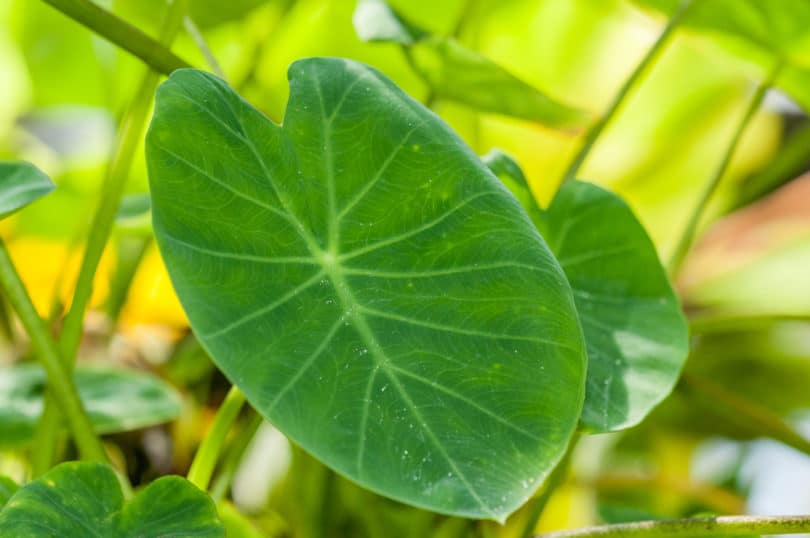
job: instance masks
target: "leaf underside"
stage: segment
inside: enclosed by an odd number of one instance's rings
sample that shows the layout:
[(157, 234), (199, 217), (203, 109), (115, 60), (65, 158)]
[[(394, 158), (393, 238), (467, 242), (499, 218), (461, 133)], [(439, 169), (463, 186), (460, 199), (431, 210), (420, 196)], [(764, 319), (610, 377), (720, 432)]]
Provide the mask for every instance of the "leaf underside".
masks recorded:
[(55, 187), (50, 178), (28, 162), (0, 162), (0, 219), (4, 218), (28, 205), (43, 196), (51, 192)]
[(579, 418), (584, 388), (584, 351), (570, 290), (560, 268), (521, 207), (464, 143), (436, 116), (403, 93), (378, 72), (359, 63), (336, 59), (309, 59), (293, 63), (289, 73), (291, 94), (283, 127), (272, 123), (215, 77), (195, 70), (179, 70), (159, 89), (155, 115), (146, 141), (155, 233), (175, 287), (196, 334), (224, 373), (245, 393), (251, 404), (288, 436), (334, 469), (378, 493), (438, 512), (500, 520), (524, 503), (563, 454)]

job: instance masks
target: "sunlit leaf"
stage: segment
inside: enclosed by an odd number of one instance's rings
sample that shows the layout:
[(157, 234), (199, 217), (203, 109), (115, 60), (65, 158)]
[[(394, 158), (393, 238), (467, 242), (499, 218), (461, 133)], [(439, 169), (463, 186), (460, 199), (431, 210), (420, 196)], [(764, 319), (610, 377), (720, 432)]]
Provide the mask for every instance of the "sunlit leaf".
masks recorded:
[(391, 42), (406, 45), (411, 45), (427, 35), (425, 31), (415, 26), (404, 19), (398, 14), (383, 0), (360, 0), (353, 15), (353, 24), (360, 40), (375, 42), (373, 41)]
[(291, 95), (283, 126), (274, 125), (217, 78), (194, 70), (180, 70), (161, 86), (147, 144), (155, 232), (175, 287), (197, 336), (220, 367), (265, 417), (296, 442), (335, 469), (376, 492), (435, 511), (500, 520), (525, 502), (564, 452), (579, 416), (584, 386), (584, 351), (570, 290), (558, 265), (520, 206), (480, 161), (445, 124), (374, 70), (352, 61), (310, 58), (290, 67)]
[(9, 478), (5, 476), (0, 476), (0, 512), (7, 502), (16, 491), (19, 487), (14, 481)]
[(6, 217), (52, 191), (55, 187), (51, 179), (31, 164), (26, 162), (0, 162), (0, 219)]
[(400, 16), (383, 0), (366, 0), (359, 3), (353, 19), (359, 38), (368, 41), (386, 41), (405, 45), (412, 66), (428, 84), (437, 97), (453, 100), (480, 110), (534, 121), (554, 128), (573, 131), (579, 131), (588, 125), (592, 118), (587, 112), (558, 102), (507, 71), (482, 55), (465, 47), (452, 39), (429, 35), (409, 23)]
[(162, 477), (150, 484), (126, 503), (118, 480), (110, 467), (94, 462), (69, 462), (57, 466), (40, 478), (25, 485), (17, 491), (0, 514), (0, 535), (20, 537), (52, 536), (62, 538), (97, 536), (124, 538), (157, 538), (171, 536), (224, 537), (225, 532), (218, 518), (213, 501), (203, 492), (179, 476)]
[(542, 224), (542, 212), (533, 196), (525, 176), (519, 164), (511, 156), (499, 149), (495, 148), (480, 158), (496, 177), (500, 179), (521, 203), (542, 234), (545, 235), (545, 231), (541, 228)]
[[(795, 83), (796, 79), (810, 78), (810, 3), (805, 0), (692, 0), (681, 23), (684, 27), (713, 37), (719, 45), (739, 56), (761, 66), (768, 72), (777, 62), (782, 61), (786, 64), (775, 84), (785, 90), (806, 108), (810, 106), (810, 90), (804, 85)], [(633, 0), (643, 7), (661, 11), (671, 16), (681, 3), (677, 0)]]
[(589, 183), (571, 182), (563, 186), (548, 209), (547, 238), (571, 285), (586, 341), (588, 357), (587, 387), (582, 422), (585, 429), (600, 432), (624, 428), (637, 424), (662, 400), (670, 393), (678, 378), (688, 351), (688, 329), (679, 304), (651, 241), (627, 205), (616, 195)]
[[(148, 374), (124, 370), (81, 368), (76, 369), (75, 378), (82, 399), (97, 431), (101, 433), (111, 433), (133, 430), (173, 420), (180, 414), (180, 399), (175, 390), (156, 377)], [(13, 445), (28, 442), (32, 438), (37, 419), (41, 414), (46, 375), (39, 365), (26, 364), (0, 368), (0, 445)]]

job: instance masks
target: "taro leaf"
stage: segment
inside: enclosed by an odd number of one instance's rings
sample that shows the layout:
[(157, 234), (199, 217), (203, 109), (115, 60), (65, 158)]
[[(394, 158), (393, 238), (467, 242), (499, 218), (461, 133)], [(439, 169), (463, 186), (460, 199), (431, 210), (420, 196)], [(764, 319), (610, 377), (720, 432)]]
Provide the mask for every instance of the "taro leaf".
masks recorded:
[[(125, 370), (78, 368), (75, 373), (75, 379), (82, 399), (98, 433), (112, 433), (132, 430), (166, 422), (177, 417), (180, 412), (180, 399), (175, 390), (163, 381), (149, 374)], [(31, 440), (36, 422), (42, 411), (42, 396), (47, 376), (38, 364), (25, 364), (0, 368), (0, 446), (21, 444)]]
[(352, 19), (355, 30), (362, 41), (373, 42), (389, 42), (410, 45), (427, 36), (425, 31), (410, 23), (394, 11), (388, 3), (382, 0), (360, 0), (354, 13)]
[(636, 425), (671, 391), (678, 378), (688, 351), (688, 329), (678, 301), (650, 239), (628, 206), (617, 196), (592, 184), (574, 181), (563, 185), (547, 211), (547, 238), (572, 287), (587, 346), (588, 364), (586, 396), (582, 419), (584, 429), (597, 432), (611, 431)]
[(4, 218), (35, 201), (39, 198), (51, 192), (55, 187), (52, 181), (32, 164), (25, 162), (0, 162), (0, 219)]
[(524, 503), (560, 458), (576, 426), (584, 392), (584, 349), (568, 284), (556, 261), (520, 206), (448, 126), (373, 69), (352, 61), (312, 58), (290, 66), (290, 97), (283, 127), (270, 122), (216, 77), (194, 70), (178, 70), (160, 87), (146, 144), (156, 237), (176, 290), (198, 338), (225, 374), (244, 392), (252, 405), (297, 443), (336, 470), (377, 493), (438, 512), (500, 520)]
[(360, 39), (367, 41), (386, 41), (403, 45), (413, 67), (428, 84), (436, 96), (456, 101), (483, 111), (531, 120), (553, 128), (575, 132), (584, 129), (592, 119), (589, 113), (558, 102), (507, 71), (482, 55), (465, 47), (452, 39), (432, 36), (409, 23), (398, 14), (383, 0), (366, 0), (359, 3), (353, 18), (355, 29)]
[(11, 497), (18, 489), (18, 485), (14, 481), (9, 478), (5, 476), (0, 475), (0, 512)]
[(218, 518), (214, 503), (206, 494), (179, 476), (162, 477), (150, 484), (129, 501), (125, 502), (118, 479), (108, 466), (92, 462), (69, 462), (57, 466), (38, 479), (27, 484), (17, 491), (0, 514), (0, 536), (65, 538), (97, 536), (122, 538), (135, 537), (142, 538), (175, 536), (224, 537), (225, 532)]

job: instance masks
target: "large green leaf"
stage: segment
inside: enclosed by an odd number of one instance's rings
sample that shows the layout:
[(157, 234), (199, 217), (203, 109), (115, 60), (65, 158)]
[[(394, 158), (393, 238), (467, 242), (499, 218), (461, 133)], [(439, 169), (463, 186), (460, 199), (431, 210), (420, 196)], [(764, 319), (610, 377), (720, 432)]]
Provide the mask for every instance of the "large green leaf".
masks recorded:
[(160, 87), (147, 145), (155, 233), (173, 282), (196, 334), (224, 373), (243, 390), (252, 405), (289, 437), (339, 472), (384, 495), (439, 512), (501, 520), (522, 504), (561, 457), (578, 420), (584, 388), (584, 351), (570, 290), (561, 269), (518, 203), (447, 125), (376, 71), (359, 63), (337, 59), (311, 59), (293, 63), (289, 73), (291, 94), (283, 126), (274, 125), (215, 77), (193, 70), (177, 71)]
[(28, 162), (0, 162), (0, 219), (6, 217), (52, 191), (55, 187), (51, 179)]
[(0, 512), (11, 497), (18, 489), (18, 485), (14, 481), (9, 478), (5, 476), (0, 475)]
[(589, 431), (603, 432), (629, 427), (638, 423), (662, 400), (670, 393), (678, 378), (688, 352), (688, 329), (678, 301), (651, 241), (629, 207), (618, 196), (592, 184), (572, 181), (562, 187), (548, 208), (546, 236), (572, 287), (587, 346), (588, 362), (586, 398), (582, 416), (583, 427)]
[(27, 484), (17, 491), (0, 514), (0, 535), (11, 537), (85, 538), (89, 537), (144, 538), (177, 536), (210, 537), (225, 537), (225, 532), (218, 518), (214, 503), (206, 494), (181, 477), (175, 476), (163, 477), (153, 482), (126, 503), (118, 479), (108, 466), (91, 462), (70, 462), (59, 465), (38, 479)]
[[(170, 421), (180, 414), (180, 399), (176, 391), (164, 382), (152, 375), (125, 370), (80, 368), (75, 371), (75, 378), (82, 400), (98, 433), (112, 433), (132, 430)], [(36, 422), (41, 414), (46, 375), (40, 366), (35, 364), (0, 368), (0, 446), (24, 443), (31, 440)]]
[(507, 71), (482, 55), (465, 47), (452, 39), (430, 35), (401, 17), (383, 0), (364, 0), (359, 2), (353, 18), (356, 32), (362, 40), (397, 43), (404, 46), (413, 67), (428, 84), (436, 96), (456, 101), (483, 111), (506, 115), (534, 121), (554, 128), (575, 131), (582, 130), (593, 119), (587, 112), (560, 103)]

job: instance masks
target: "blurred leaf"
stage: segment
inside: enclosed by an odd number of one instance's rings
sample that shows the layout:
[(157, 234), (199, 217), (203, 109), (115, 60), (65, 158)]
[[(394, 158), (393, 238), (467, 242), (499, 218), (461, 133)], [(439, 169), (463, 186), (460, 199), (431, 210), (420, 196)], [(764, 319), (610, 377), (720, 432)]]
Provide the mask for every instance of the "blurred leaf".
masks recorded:
[[(197, 335), (216, 363), (266, 418), (297, 443), (361, 485), (399, 500), (445, 513), (499, 520), (527, 501), (540, 480), (559, 460), (578, 421), (585, 357), (571, 297), (564, 276), (517, 202), (445, 124), (374, 70), (352, 61), (310, 58), (290, 67), (291, 97), (282, 127), (272, 124), (217, 78), (198, 71), (180, 70), (161, 86), (147, 144), (155, 232), (174, 284)], [(208, 218), (216, 207), (216, 227)]]
[(220, 518), (225, 528), (226, 534), (229, 538), (266, 538), (266, 535), (245, 515), (240, 513), (238, 509), (228, 502), (222, 502), (218, 507)]
[(508, 72), (487, 58), (451, 39), (429, 35), (408, 23), (383, 0), (363, 0), (358, 5), (353, 18), (355, 28), (360, 38), (367, 41), (386, 41), (407, 45), (405, 51), (413, 67), (428, 84), (436, 96), (457, 101), (480, 110), (530, 120), (555, 128), (572, 131), (579, 131), (588, 125), (593, 118), (585, 111), (573, 108), (556, 101)]
[(806, 175), (781, 187), (765, 198), (729, 215), (715, 223), (691, 252), (679, 275), (678, 284), (688, 306), (706, 311), (706, 316), (810, 314), (810, 295), (796, 292), (810, 287), (810, 273), (806, 269), (810, 260), (810, 175)]
[(427, 35), (425, 31), (408, 22), (400, 16), (383, 0), (360, 0), (352, 18), (358, 37), (364, 41), (380, 41), (394, 43), (398, 43), (402, 45), (412, 45)]
[(14, 481), (9, 478), (5, 476), (0, 475), (0, 512), (14, 493), (18, 490), (19, 486)]
[[(101, 433), (125, 432), (170, 421), (180, 414), (180, 398), (174, 389), (153, 375), (132, 371), (79, 367), (74, 374), (81, 398), (97, 431)], [(47, 381), (45, 373), (38, 365), (24, 364), (0, 369), (0, 445), (16, 445), (26, 443), (32, 439), (35, 425), (42, 411), (43, 392)]]
[[(780, 60), (788, 64), (788, 70), (777, 81), (777, 85), (792, 95), (810, 111), (810, 88), (792, 83), (790, 78), (810, 76), (810, 3), (805, 0), (714, 0), (708, 1), (692, 0), (683, 23), (686, 27), (713, 35), (718, 44), (730, 51), (769, 70)], [(677, 0), (633, 0), (642, 6), (663, 11), (670, 15), (681, 2)], [(729, 38), (743, 43), (728, 42)], [(751, 43), (755, 48), (745, 46)]]
[(378, 41), (398, 43), (404, 45), (411, 45), (427, 35), (425, 31), (415, 26), (404, 19), (391, 8), (388, 3), (383, 0), (359, 0), (357, 7), (353, 15), (353, 25), (360, 39), (364, 41), (374, 42)]
[(55, 186), (48, 176), (43, 173), (30, 163), (24, 162), (0, 162), (0, 219), (4, 218), (24, 207), (54, 190)]
[(151, 236), (152, 232), (151, 219), (151, 200), (148, 193), (141, 193), (123, 196), (116, 218), (116, 228), (129, 234), (144, 236)]
[(669, 394), (677, 381), (688, 352), (689, 342), (686, 321), (653, 245), (642, 226), (621, 198), (593, 184), (573, 181), (563, 185), (547, 211), (547, 238), (571, 285), (587, 345), (588, 365), (586, 397), (581, 420), (586, 430), (602, 432), (626, 428), (637, 424)]
[(176, 476), (162, 477), (151, 483), (126, 503), (118, 479), (110, 467), (94, 462), (68, 462), (57, 466), (44, 475), (19, 489), (0, 513), (0, 533), (4, 536), (57, 536), (61, 538), (84, 538), (88, 536), (114, 536), (118, 538), (156, 538), (170, 536), (225, 537), (225, 531), (218, 518), (214, 504), (208, 496), (183, 478)]

